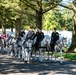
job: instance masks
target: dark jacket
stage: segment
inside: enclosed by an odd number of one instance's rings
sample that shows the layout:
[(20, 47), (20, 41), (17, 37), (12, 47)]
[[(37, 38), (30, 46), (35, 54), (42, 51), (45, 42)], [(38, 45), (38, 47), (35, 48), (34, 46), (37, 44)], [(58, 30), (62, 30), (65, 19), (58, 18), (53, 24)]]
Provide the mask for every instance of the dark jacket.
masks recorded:
[(33, 40), (36, 36), (37, 37), (36, 42), (38, 42), (38, 43), (42, 41), (44, 37), (44, 33), (42, 32), (36, 32), (36, 33), (33, 38)]
[(52, 32), (51, 39), (52, 42), (57, 42), (55, 41), (59, 40), (59, 33), (57, 32)]
[(26, 40), (30, 39), (31, 40), (35, 34), (36, 33), (32, 30), (29, 30), (26, 37)]
[(22, 31), (19, 33), (19, 36), (23, 37), (25, 33), (26, 32)]

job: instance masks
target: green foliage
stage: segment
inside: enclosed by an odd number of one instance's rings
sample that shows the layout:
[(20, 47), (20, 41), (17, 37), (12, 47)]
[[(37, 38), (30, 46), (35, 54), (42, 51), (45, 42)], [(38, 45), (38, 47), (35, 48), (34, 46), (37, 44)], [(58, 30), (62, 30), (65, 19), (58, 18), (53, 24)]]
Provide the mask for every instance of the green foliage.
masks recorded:
[(65, 59), (74, 60), (76, 61), (76, 54), (74, 53), (66, 53), (68, 54), (64, 53), (63, 52), (63, 56)]
[[(62, 59), (65, 60), (69, 60), (76, 61), (76, 53), (64, 53), (63, 51), (62, 55)], [(60, 52), (57, 52), (56, 55), (57, 58), (61, 57), (60, 56)], [(53, 52), (50, 52), (50, 56), (52, 53)], [(48, 52), (45, 53), (48, 54)]]
[[(62, 53), (62, 58), (65, 60), (69, 60), (76, 61), (76, 53)], [(60, 57), (60, 53), (55, 54), (58, 56), (56, 57)]]
[[(60, 7), (58, 7), (54, 9), (49, 11), (50, 12), (45, 13), (43, 17), (43, 29), (47, 30), (51, 30), (55, 27), (59, 30), (72, 30), (72, 18), (71, 18), (73, 14), (73, 13), (74, 12), (70, 11), (67, 10), (69, 9), (61, 9), (60, 11)], [(67, 13), (67, 11), (69, 12)], [(63, 12), (63, 10), (64, 10), (64, 11)]]
[[(5, 18), (6, 22), (5, 20), (5, 27), (7, 28), (14, 27), (14, 20), (15, 14), (13, 9), (11, 8), (14, 4), (12, 6), (12, 0), (5, 0), (1, 2), (0, 11), (1, 9), (0, 16), (1, 16), (0, 20), (2, 23), (2, 18)], [(0, 26), (2, 24), (1, 22)]]
[(29, 26), (33, 26), (35, 29), (35, 24), (36, 22), (34, 18), (34, 17), (27, 15), (26, 15), (22, 17), (22, 25), (25, 29), (29, 29)]
[[(55, 6), (55, 4), (61, 2), (61, 0), (0, 0), (0, 12), (1, 10), (0, 15), (0, 25), (1, 27), (2, 17), (5, 17), (6, 19), (6, 24), (5, 22), (6, 26), (4, 27), (8, 28), (13, 27), (15, 26), (15, 22), (16, 18), (17, 18), (21, 17), (22, 19), (22, 26), (27, 28), (28, 29), (28, 27), (26, 26), (30, 25), (28, 26), (32, 25), (35, 29), (36, 25), (36, 11), (40, 11), (41, 7), (42, 9), (42, 13), (44, 12), (46, 12), (44, 15), (42, 14), (43, 16), (43, 20), (42, 18), (43, 23), (42, 28), (43, 26), (43, 29), (47, 30), (51, 30), (55, 27), (60, 30), (68, 28), (66, 29), (68, 30), (72, 30), (72, 15), (70, 15), (72, 12), (69, 11), (64, 9), (62, 10), (60, 10), (60, 7), (54, 8), (56, 9), (51, 10), (51, 8)], [(70, 12), (69, 13), (69, 15), (67, 17), (66, 11)]]
[(44, 14), (43, 27), (43, 29), (48, 30), (54, 30), (52, 29), (56, 27), (58, 30), (60, 28), (59, 23), (59, 17), (60, 19), (59, 12), (58, 14), (56, 10), (54, 13), (54, 10), (52, 10)]

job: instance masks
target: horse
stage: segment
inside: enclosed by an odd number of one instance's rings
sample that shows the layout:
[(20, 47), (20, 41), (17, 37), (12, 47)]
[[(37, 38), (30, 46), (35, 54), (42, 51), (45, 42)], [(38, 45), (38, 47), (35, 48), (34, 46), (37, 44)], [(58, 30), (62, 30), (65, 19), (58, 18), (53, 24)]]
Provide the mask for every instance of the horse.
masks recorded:
[[(50, 59), (50, 52), (52, 52), (51, 57), (51, 62), (52, 60), (52, 56), (55, 55), (55, 63), (56, 61), (56, 53), (60, 51), (60, 63), (62, 63), (62, 52), (63, 42), (63, 38), (60, 38), (56, 43), (54, 49), (54, 51), (51, 51), (51, 45), (50, 47), (51, 40), (50, 36), (49, 39), (46, 35), (41, 42), (39, 47), (38, 48), (37, 50), (35, 47), (35, 61), (37, 59), (36, 52), (39, 51), (39, 61), (42, 62), (43, 61), (42, 52), (44, 49), (44, 60), (46, 57), (46, 51), (48, 51), (48, 58), (46, 59)], [(30, 43), (34, 44), (36, 41), (36, 37), (33, 41), (33, 42)], [(31, 46), (32, 46), (32, 45), (31, 44)]]
[(28, 39), (27, 41), (26, 37), (27, 35), (26, 34), (22, 37), (24, 38), (20, 37), (16, 40), (16, 45), (15, 50), (16, 48), (15, 53), (17, 57), (18, 55), (18, 58), (21, 58), (22, 55), (22, 59), (25, 61), (23, 62), (28, 62), (29, 63), (32, 50), (32, 46), (33, 40)]
[(26, 39), (23, 43), (22, 49), (23, 53), (22, 51), (23, 55), (23, 58), (24, 62), (30, 63), (29, 62), (31, 58), (32, 46), (33, 40), (29, 40), (31, 39), (27, 40), (26, 42)]
[(7, 53), (10, 55), (13, 55), (14, 53), (14, 45), (15, 41), (14, 37), (10, 36), (5, 40)]
[[(37, 48), (34, 45), (36, 41), (36, 38), (32, 40), (29, 39), (29, 40), (28, 40), (25, 42), (26, 47), (25, 47), (25, 54), (27, 58), (27, 60), (25, 60), (29, 62), (30, 61), (30, 58), (33, 58), (33, 50), (35, 55), (35, 61), (37, 59), (37, 50), (39, 52), (39, 60), (41, 63), (43, 60), (42, 60), (42, 52), (44, 48), (44, 51), (46, 51), (48, 49), (49, 40), (50, 40), (50, 38), (48, 38), (46, 36), (43, 39), (40, 44), (39, 47)], [(44, 56), (45, 56), (45, 55)], [(44, 57), (45, 58), (45, 57)], [(26, 58), (25, 59), (26, 59)]]
[[(39, 61), (42, 62), (44, 58), (45, 60), (46, 56), (46, 51), (48, 51), (50, 42), (50, 37), (45, 36), (41, 42), (40, 43), (39, 48), (38, 46), (39, 56)], [(42, 53), (44, 50), (44, 55), (43, 56), (45, 57), (42, 57)], [(36, 58), (36, 54), (35, 52), (35, 56)]]
[(23, 44), (26, 39), (26, 34), (24, 34), (23, 37), (18, 36), (18, 38), (16, 38), (16, 41), (14, 45), (15, 49), (14, 47), (15, 51), (15, 57), (19, 56), (17, 57), (20, 58), (21, 58), (21, 55), (23, 60), (24, 56), (24, 49), (22, 48), (24, 48)]
[[(54, 47), (54, 48), (53, 52), (51, 49), (52, 49), (50, 44), (50, 51), (52, 52), (51, 57), (51, 62), (52, 60), (53, 54), (55, 57), (55, 61), (56, 63), (56, 59), (57, 55), (56, 57), (57, 52), (60, 52), (60, 62), (62, 65), (62, 52), (63, 52), (62, 48), (64, 44), (63, 39), (61, 36), (60, 39), (56, 41), (56, 43)], [(49, 57), (49, 59), (50, 59), (50, 58)]]

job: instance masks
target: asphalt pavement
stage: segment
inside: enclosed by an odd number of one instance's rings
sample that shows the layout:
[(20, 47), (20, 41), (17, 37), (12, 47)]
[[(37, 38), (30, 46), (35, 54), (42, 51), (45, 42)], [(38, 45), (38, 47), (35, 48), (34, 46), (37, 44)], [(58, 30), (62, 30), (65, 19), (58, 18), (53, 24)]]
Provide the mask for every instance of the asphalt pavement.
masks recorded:
[(0, 55), (0, 75), (76, 75), (76, 62), (74, 61), (69, 61), (63, 60), (63, 64), (59, 64), (61, 63), (59, 61), (55, 63), (56, 62), (52, 62), (50, 61), (39, 63), (41, 62), (36, 62), (24, 63), (24, 61), (18, 58), (12, 57), (13, 56), (4, 55)]

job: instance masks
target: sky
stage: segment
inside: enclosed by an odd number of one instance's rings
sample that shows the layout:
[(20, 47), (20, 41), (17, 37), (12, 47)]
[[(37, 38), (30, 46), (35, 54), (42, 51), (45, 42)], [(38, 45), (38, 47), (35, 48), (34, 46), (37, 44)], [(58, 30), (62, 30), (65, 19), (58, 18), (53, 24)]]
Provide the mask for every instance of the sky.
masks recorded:
[(62, 1), (72, 2), (74, 0), (64, 0)]
[(61, 0), (65, 3), (72, 3), (74, 1), (72, 0)]
[(68, 5), (68, 4), (73, 2), (73, 0), (62, 0), (61, 4), (66, 5), (64, 6)]

